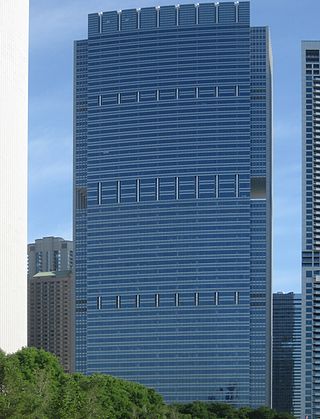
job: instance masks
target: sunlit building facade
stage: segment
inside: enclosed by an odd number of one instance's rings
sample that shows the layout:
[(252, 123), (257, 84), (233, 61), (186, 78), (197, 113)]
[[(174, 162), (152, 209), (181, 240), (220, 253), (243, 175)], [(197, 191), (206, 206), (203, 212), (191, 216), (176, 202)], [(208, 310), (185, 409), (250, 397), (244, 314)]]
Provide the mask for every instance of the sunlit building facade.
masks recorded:
[(29, 0), (24, 0), (0, 1), (0, 113), (1, 117), (0, 128), (0, 169), (1, 189), (0, 212), (0, 348), (6, 352), (13, 352), (26, 345), (27, 341), (27, 284), (26, 280), (27, 272), (26, 250), (27, 244), (27, 144), (28, 122), (28, 43), (29, 21)]

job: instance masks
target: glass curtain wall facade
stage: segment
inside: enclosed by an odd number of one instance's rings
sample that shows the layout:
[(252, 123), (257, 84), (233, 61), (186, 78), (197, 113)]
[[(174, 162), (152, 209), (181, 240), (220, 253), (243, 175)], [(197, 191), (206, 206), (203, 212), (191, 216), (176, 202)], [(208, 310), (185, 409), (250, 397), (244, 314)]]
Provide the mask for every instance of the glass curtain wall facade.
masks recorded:
[(76, 369), (87, 374), (102, 372), (142, 383), (159, 391), (169, 403), (197, 400), (229, 402), (236, 406), (271, 404), (271, 56), (268, 27), (250, 27), (249, 2), (228, 2), (180, 5), (89, 14), (89, 39), (75, 42), (74, 228), (76, 291)]
[(289, 412), (299, 419), (301, 411), (301, 294), (287, 293), (280, 293), (273, 294), (273, 384), (272, 388), (273, 394), (273, 408), (279, 412)]
[(303, 41), (302, 46), (302, 116), (303, 169), (302, 206), (303, 218), (302, 257), (302, 408), (301, 417), (309, 419), (320, 418), (320, 67), (320, 41)]

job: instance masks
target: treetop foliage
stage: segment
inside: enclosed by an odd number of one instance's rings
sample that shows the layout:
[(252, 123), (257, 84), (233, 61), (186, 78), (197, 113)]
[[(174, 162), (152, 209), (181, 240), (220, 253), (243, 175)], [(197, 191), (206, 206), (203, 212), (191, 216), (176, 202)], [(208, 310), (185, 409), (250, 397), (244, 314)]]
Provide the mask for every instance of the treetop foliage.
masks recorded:
[(166, 405), (160, 395), (155, 391), (138, 384), (118, 379), (108, 375), (96, 374), (87, 377), (81, 374), (65, 374), (63, 370), (55, 356), (42, 350), (38, 350), (34, 348), (25, 348), (12, 355), (6, 355), (0, 350), (0, 419), (135, 419), (272, 419), (295, 419), (287, 414), (279, 414), (270, 409), (263, 407), (255, 410), (248, 408), (236, 409), (226, 404), (197, 402), (186, 404)]

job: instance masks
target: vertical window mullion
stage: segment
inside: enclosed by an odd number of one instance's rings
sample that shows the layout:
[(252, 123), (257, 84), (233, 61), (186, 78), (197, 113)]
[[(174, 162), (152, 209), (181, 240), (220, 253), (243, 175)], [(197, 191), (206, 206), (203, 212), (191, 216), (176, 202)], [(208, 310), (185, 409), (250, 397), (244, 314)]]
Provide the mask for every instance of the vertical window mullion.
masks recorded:
[(199, 197), (199, 176), (197, 176), (199, 175), (195, 176), (195, 198), (198, 199)]
[(235, 194), (238, 199), (239, 195), (239, 174), (236, 174), (235, 179), (235, 190), (236, 194)]
[(116, 296), (116, 308), (119, 309), (121, 308), (121, 296)]
[(175, 199), (178, 200), (179, 200), (179, 177), (175, 177)]
[(136, 11), (137, 13), (137, 29), (140, 29), (141, 27), (141, 10), (139, 7)]
[(122, 17), (122, 13), (120, 10), (118, 13), (118, 31), (121, 31), (122, 29), (121, 21)]
[(219, 175), (215, 175), (215, 197), (218, 198), (219, 198)]
[(136, 182), (136, 202), (140, 202), (140, 179), (137, 179)]
[(215, 6), (215, 23), (218, 24), (219, 22), (219, 3), (216, 3)]
[(99, 310), (103, 309), (102, 308), (102, 297), (100, 296), (98, 296), (96, 300), (96, 308)]
[(97, 187), (97, 204), (100, 205), (102, 204), (102, 183), (100, 182), (98, 182)]
[(101, 34), (103, 31), (103, 14), (101, 11), (99, 14), (99, 33)]
[(239, 3), (237, 0), (235, 3), (235, 22), (238, 23), (239, 23)]
[(117, 182), (117, 203), (119, 204), (121, 201), (121, 182), (119, 179)]
[(234, 295), (235, 300), (235, 304), (238, 305), (239, 303), (239, 292), (237, 292), (239, 291), (235, 292), (235, 297)]
[(160, 178), (156, 178), (155, 183), (155, 193), (156, 201), (159, 201), (160, 199)]

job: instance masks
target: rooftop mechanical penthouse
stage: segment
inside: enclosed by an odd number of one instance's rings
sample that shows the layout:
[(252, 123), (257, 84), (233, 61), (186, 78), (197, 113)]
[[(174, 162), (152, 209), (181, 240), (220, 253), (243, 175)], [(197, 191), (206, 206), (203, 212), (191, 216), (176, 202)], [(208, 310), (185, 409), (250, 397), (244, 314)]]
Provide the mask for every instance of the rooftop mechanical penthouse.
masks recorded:
[(88, 39), (75, 42), (74, 99), (74, 203), (76, 299), (76, 369), (85, 373), (102, 372), (142, 383), (159, 391), (168, 402), (184, 402), (196, 400), (229, 402), (236, 406), (270, 404), (271, 352), (271, 67), (269, 32), (266, 27), (250, 27), (249, 2), (229, 2), (157, 7), (90, 14)]

